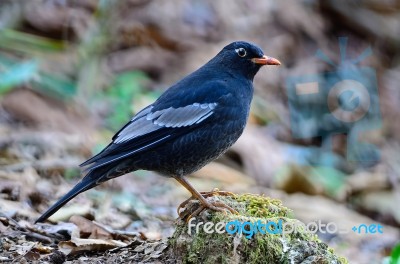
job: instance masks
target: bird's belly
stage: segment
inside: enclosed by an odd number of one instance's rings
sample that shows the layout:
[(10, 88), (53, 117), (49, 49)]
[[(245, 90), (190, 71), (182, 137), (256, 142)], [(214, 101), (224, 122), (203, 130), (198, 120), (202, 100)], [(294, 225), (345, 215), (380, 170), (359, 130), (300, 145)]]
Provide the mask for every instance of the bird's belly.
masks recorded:
[(233, 122), (230, 124), (215, 124), (203, 127), (182, 136), (178, 139), (172, 141), (146, 154), (141, 157), (140, 167), (143, 169), (156, 171), (165, 175), (172, 176), (179, 176), (189, 174), (198, 170), (225, 152), (229, 147), (233, 145), (243, 132), (244, 125), (237, 122)]

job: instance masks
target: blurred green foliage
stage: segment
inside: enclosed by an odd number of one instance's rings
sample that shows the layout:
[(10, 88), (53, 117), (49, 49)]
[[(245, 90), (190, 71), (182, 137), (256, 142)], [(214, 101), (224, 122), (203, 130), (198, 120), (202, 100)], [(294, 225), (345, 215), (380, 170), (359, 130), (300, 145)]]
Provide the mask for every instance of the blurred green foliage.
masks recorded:
[(66, 50), (65, 42), (22, 32), (13, 29), (5, 28), (0, 31), (0, 46), (4, 51), (0, 53), (0, 95), (5, 93), (16, 87), (29, 82), (31, 87), (50, 95), (54, 96), (60, 99), (70, 98), (76, 94), (76, 84), (61, 73), (47, 72), (40, 68), (42, 63), (52, 54), (60, 53)]
[(79, 168), (66, 168), (63, 174), (64, 178), (68, 181), (70, 181), (74, 179), (79, 179), (81, 176), (81, 172)]
[(400, 264), (400, 243), (398, 243), (398, 244), (394, 246), (391, 252), (391, 255), (384, 258), (381, 263), (384, 264)]
[(159, 96), (159, 92), (155, 91), (148, 91), (145, 89), (144, 84), (148, 79), (144, 73), (139, 71), (131, 71), (122, 73), (116, 76), (113, 83), (104, 93), (99, 95), (99, 99), (105, 98), (110, 101), (112, 110), (106, 120), (106, 124), (111, 130), (115, 131), (119, 129), (129, 120), (130, 120), (135, 111), (141, 108), (141, 106), (137, 107), (134, 105), (139, 104), (140, 100), (154, 101)]
[(64, 76), (53, 74), (49, 74), (43, 72), (39, 74), (39, 78), (32, 83), (32, 86), (38, 90), (40, 90), (47, 94), (58, 98), (63, 100), (71, 98), (77, 94), (77, 87), (75, 82)]
[(113, 111), (110, 114), (106, 120), (107, 125), (113, 130), (117, 130), (131, 118), (132, 112), (132, 104), (134, 97), (139, 95), (143, 93), (143, 89), (142, 84), (146, 77), (143, 73), (135, 71), (131, 72), (127, 72), (116, 76), (114, 83), (102, 96), (108, 97), (111, 102)]
[(324, 187), (326, 193), (332, 197), (336, 197), (338, 192), (342, 191), (345, 184), (346, 175), (340, 171), (332, 167), (324, 166), (314, 166), (310, 171), (309, 176), (312, 180), (313, 181), (318, 183), (322, 186)]
[[(113, 131), (117, 130), (130, 119), (135, 111), (132, 103), (143, 96), (153, 99), (157, 94), (153, 96), (151, 92), (146, 92), (142, 82), (147, 80), (145, 73), (134, 71), (106, 75), (102, 64), (106, 58), (110, 48), (109, 44), (114, 39), (111, 32), (114, 11), (119, 6), (112, 0), (100, 0), (92, 14), (95, 22), (89, 24), (84, 33), (75, 39), (55, 39), (26, 33), (20, 23), (11, 23), (0, 28), (0, 97), (15, 88), (23, 86), (31, 88), (44, 94), (64, 101), (73, 99), (90, 108), (101, 100), (101, 104), (105, 103), (108, 110), (105, 119), (105, 125)], [(4, 8), (12, 8), (10, 4)]]
[(393, 249), (391, 253), (391, 257), (390, 264), (400, 264), (400, 243), (396, 245)]
[(5, 57), (0, 56), (0, 95), (6, 93), (14, 87), (28, 81), (34, 77), (38, 72), (38, 62), (34, 60), (27, 61), (23, 61), (19, 63), (11, 64), (9, 62)]
[(11, 29), (6, 28), (0, 30), (0, 47), (9, 50), (20, 52), (31, 55), (37, 55), (43, 53), (64, 51), (66, 47), (63, 41), (51, 39), (22, 32)]
[(35, 58), (22, 60), (0, 53), (0, 95), (3, 95), (11, 90), (24, 84), (28, 84), (33, 88), (46, 94), (63, 100), (65, 99), (69, 99), (77, 94), (77, 88), (75, 82), (60, 74), (46, 72), (40, 69), (40, 60)]

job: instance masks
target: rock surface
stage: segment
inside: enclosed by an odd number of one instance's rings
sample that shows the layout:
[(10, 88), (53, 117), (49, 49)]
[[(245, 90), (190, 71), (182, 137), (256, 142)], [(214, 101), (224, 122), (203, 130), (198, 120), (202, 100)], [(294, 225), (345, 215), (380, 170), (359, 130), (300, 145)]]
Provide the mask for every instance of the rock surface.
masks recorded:
[[(341, 264), (348, 263), (345, 258), (337, 256), (326, 244), (322, 242), (311, 232), (307, 232), (304, 224), (291, 217), (291, 210), (283, 206), (280, 200), (274, 199), (268, 197), (250, 194), (229, 196), (215, 196), (207, 199), (221, 201), (238, 211), (238, 215), (211, 212), (207, 210), (203, 211), (197, 218), (186, 219), (186, 221), (178, 220), (176, 230), (169, 242), (169, 247), (164, 256), (168, 259), (175, 258), (177, 263), (298, 263), (334, 263)], [(198, 205), (198, 201), (192, 200), (185, 208), (184, 213), (190, 214)], [(223, 222), (228, 224), (230, 231), (225, 230), (225, 224), (218, 225), (217, 222)], [(295, 226), (293, 233), (288, 230)], [(223, 229), (220, 233), (214, 231)], [(260, 227), (263, 222), (266, 226)], [(212, 229), (214, 232), (207, 231)]]

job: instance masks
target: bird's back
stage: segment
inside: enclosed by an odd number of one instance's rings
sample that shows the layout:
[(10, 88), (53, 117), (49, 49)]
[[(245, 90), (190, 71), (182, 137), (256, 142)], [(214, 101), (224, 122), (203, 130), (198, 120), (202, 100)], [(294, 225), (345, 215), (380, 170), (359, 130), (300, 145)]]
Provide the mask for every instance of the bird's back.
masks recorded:
[[(222, 154), (239, 138), (243, 131), (248, 117), (253, 91), (252, 82), (244, 79), (238, 80), (227, 74), (221, 73), (218, 77), (213, 74), (208, 74), (200, 71), (191, 76), (191, 75), (179, 82), (164, 93), (154, 105), (154, 110), (172, 107), (178, 108), (183, 105), (200, 104), (216, 104), (212, 115), (200, 123), (187, 128), (182, 129), (182, 133), (173, 140), (170, 140), (148, 152), (141, 153), (130, 158), (136, 168), (156, 171), (166, 175), (184, 175), (194, 172)], [(206, 79), (204, 75), (209, 76)]]

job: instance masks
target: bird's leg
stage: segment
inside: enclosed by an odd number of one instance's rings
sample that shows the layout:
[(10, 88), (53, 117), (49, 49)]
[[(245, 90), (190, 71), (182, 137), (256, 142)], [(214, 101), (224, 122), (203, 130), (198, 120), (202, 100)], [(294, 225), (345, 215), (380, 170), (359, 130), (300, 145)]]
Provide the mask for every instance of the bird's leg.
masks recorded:
[(178, 206), (178, 214), (182, 219), (188, 214), (180, 214), (180, 209), (185, 207), (193, 198), (197, 198), (201, 203), (200, 207), (193, 212), (190, 216), (189, 219), (194, 216), (198, 215), (200, 213), (205, 209), (208, 208), (215, 211), (224, 211), (226, 210), (234, 214), (237, 214), (237, 211), (225, 204), (221, 202), (210, 202), (206, 200), (206, 198), (215, 195), (225, 195), (223, 196), (233, 195), (233, 193), (221, 191), (217, 189), (212, 190), (214, 191), (199, 193), (184, 177), (175, 177), (175, 179), (189, 191), (192, 195), (192, 197), (186, 200)]
[[(235, 194), (231, 192), (225, 191), (220, 191), (218, 188), (214, 188), (212, 191), (208, 192), (200, 192), (201, 195), (205, 198), (218, 195), (221, 196), (234, 196)], [(191, 197), (187, 199), (178, 206), (177, 210), (178, 216), (180, 213), (180, 209), (185, 207), (189, 202), (195, 198), (192, 193), (192, 195)]]

